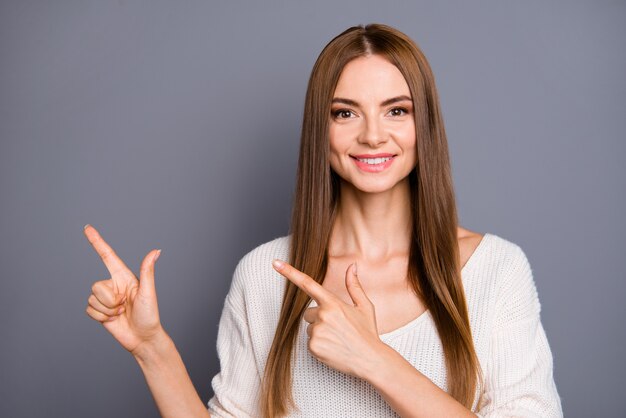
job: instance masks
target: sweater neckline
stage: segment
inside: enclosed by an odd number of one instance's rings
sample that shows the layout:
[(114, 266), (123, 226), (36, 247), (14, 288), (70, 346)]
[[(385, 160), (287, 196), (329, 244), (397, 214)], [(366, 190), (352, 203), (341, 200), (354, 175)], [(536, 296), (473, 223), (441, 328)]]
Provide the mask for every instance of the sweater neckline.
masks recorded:
[(461, 274), (462, 274), (471, 267), (475, 264), (480, 252), (482, 252), (484, 246), (485, 248), (485, 242), (493, 235), (489, 233), (485, 233), (481, 239), (481, 240), (470, 256), (461, 270)]
[[(431, 316), (429, 308), (417, 317), (406, 324), (384, 334), (379, 334), (379, 338), (384, 341), (387, 341), (407, 332), (414, 328)], [(481, 240), (461, 270), (461, 275), (463, 280), (464, 274), (474, 266), (486, 246), (486, 242), (488, 241), (492, 234), (486, 232), (481, 239)]]

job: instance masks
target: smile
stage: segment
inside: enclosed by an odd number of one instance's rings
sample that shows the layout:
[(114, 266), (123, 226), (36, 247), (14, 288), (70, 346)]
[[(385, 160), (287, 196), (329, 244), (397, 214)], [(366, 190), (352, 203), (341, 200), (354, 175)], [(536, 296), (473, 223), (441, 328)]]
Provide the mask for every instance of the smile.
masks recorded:
[(357, 166), (361, 171), (377, 173), (381, 172), (388, 168), (393, 162), (396, 156), (384, 156), (386, 157), (367, 158), (363, 158), (351, 157)]
[(370, 165), (374, 165), (379, 164), (383, 162), (385, 162), (391, 159), (391, 157), (387, 157), (385, 158), (364, 158), (366, 159), (357, 158), (358, 161), (366, 163)]

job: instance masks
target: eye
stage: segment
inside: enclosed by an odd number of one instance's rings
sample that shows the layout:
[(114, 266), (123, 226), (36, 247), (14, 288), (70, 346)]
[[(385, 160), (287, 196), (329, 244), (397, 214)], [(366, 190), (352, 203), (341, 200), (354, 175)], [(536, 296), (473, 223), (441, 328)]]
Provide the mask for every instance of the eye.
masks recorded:
[(408, 114), (408, 110), (405, 108), (399, 107), (395, 107), (390, 110), (389, 113), (392, 116), (403, 116), (407, 114)]
[(354, 116), (353, 112), (351, 110), (345, 109), (340, 109), (332, 111), (332, 116), (336, 119), (347, 119)]

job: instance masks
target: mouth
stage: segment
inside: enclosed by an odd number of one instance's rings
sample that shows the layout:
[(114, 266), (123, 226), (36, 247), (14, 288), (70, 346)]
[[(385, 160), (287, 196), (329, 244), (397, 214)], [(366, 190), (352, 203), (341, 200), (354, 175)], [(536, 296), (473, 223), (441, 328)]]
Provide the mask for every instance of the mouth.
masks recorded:
[(355, 155), (357, 156), (350, 155), (357, 167), (363, 171), (370, 172), (379, 172), (383, 171), (389, 167), (395, 159), (396, 155), (390, 154), (377, 154), (375, 155)]

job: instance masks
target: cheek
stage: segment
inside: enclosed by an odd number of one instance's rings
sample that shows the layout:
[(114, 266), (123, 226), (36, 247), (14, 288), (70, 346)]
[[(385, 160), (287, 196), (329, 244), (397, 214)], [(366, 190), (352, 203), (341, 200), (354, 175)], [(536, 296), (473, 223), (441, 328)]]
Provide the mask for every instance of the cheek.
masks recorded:
[(416, 133), (414, 127), (408, 127), (399, 132), (397, 137), (400, 143), (399, 145), (408, 153), (412, 153), (417, 154), (417, 148)]
[(403, 146), (408, 147), (412, 146), (415, 147), (416, 143), (416, 131), (413, 124), (407, 124), (399, 128), (394, 132), (399, 141), (401, 141)]
[(335, 172), (339, 173), (342, 171), (341, 164), (341, 153), (336, 150), (331, 146), (329, 158), (329, 162), (330, 166)]
[(397, 132), (396, 137), (398, 141), (398, 145), (402, 148), (406, 156), (411, 160), (414, 167), (417, 162), (417, 147), (416, 132), (413, 126), (408, 126)]
[(350, 162), (350, 158), (347, 154), (346, 148), (339, 147), (335, 147), (331, 144), (330, 152), (329, 157), (329, 164), (332, 170), (342, 178), (345, 179), (349, 176), (350, 168), (349, 166)]
[(342, 158), (348, 154), (349, 141), (346, 141), (346, 135), (341, 132), (341, 129), (331, 127), (329, 130), (329, 137), (330, 159), (331, 164), (338, 164)]
[(331, 127), (329, 130), (329, 163), (331, 168), (337, 173), (338, 167), (338, 156), (339, 150), (337, 146), (337, 138), (335, 130)]

